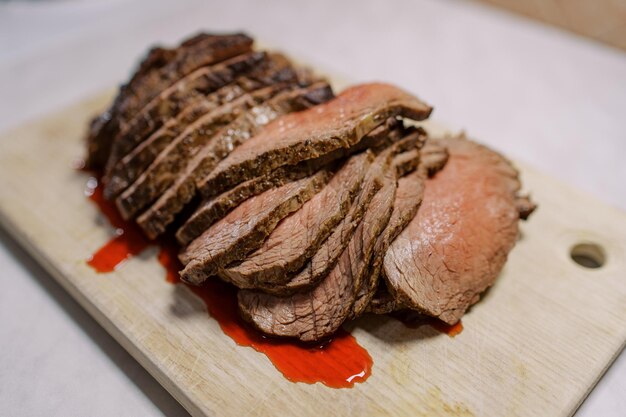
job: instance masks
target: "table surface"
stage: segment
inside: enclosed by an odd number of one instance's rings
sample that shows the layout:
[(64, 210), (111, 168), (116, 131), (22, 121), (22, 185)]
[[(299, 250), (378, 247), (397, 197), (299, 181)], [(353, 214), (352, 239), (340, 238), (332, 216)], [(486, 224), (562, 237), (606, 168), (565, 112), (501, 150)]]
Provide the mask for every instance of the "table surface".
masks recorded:
[[(198, 30), (225, 31), (243, 29), (267, 42), (333, 73), (346, 74), (355, 81), (384, 80), (399, 84), (435, 105), (434, 119), (466, 129), (468, 133), (513, 158), (522, 160), (615, 206), (626, 208), (626, 125), (626, 54), (586, 39), (471, 2), (424, 0), (388, 1), (246, 2), (92, 0), (88, 1), (14, 2), (0, 3), (0, 130), (5, 130), (96, 93), (125, 80), (147, 46), (157, 41), (171, 44)], [(92, 416), (187, 415), (184, 409), (92, 319), (4, 231), (0, 230), (0, 317), (0, 415), (88, 415)], [(626, 405), (626, 354), (621, 355), (578, 411), (577, 416), (623, 416)]]

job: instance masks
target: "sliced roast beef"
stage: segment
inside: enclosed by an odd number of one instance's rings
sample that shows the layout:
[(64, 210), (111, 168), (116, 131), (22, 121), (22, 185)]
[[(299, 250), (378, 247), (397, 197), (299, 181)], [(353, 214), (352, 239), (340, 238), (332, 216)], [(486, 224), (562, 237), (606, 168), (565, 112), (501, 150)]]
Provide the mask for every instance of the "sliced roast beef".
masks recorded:
[(197, 286), (211, 276), (237, 285), (240, 315), (266, 334), (312, 342), (331, 336), (344, 322), (365, 312), (388, 313), (400, 309), (454, 324), (495, 280), (517, 238), (519, 218), (526, 219), (536, 207), (528, 197), (519, 196), (518, 173), (504, 157), (461, 136), (428, 141), (424, 130), (403, 119), (424, 120), (433, 108), (406, 92), (388, 84), (376, 83), (353, 86), (334, 99), (329, 85), (308, 69), (293, 66), (283, 55), (252, 51), (252, 39), (243, 34), (223, 35), (199, 34), (173, 49), (153, 48), (108, 109), (92, 122), (88, 135), (88, 166), (101, 172), (105, 199), (114, 200), (123, 218), (134, 219), (148, 238), (155, 238), (182, 223), (175, 237), (184, 248), (178, 256), (183, 264), (182, 279)]
[(200, 206), (182, 226), (176, 231), (176, 238), (183, 247), (191, 241), (199, 236), (214, 223), (222, 218), (233, 209), (246, 200), (261, 193), (273, 188), (279, 187), (289, 182), (301, 179), (312, 174), (311, 170), (305, 169), (292, 168), (287, 170), (280, 169), (264, 176), (254, 178), (238, 185), (238, 186), (219, 195), (203, 202)]
[(134, 85), (130, 86), (132, 90), (119, 105), (119, 114), (127, 120), (147, 102), (162, 90), (170, 86), (186, 75), (198, 69), (250, 51), (252, 47), (253, 40), (245, 34), (221, 35), (213, 35), (201, 34), (182, 43), (174, 59), (161, 68), (135, 80)]
[[(360, 289), (357, 296), (351, 312), (352, 317), (359, 316), (369, 304), (377, 289), (383, 259), (388, 247), (391, 243), (413, 218), (417, 212), (422, 200), (424, 184), (426, 177), (425, 169), (420, 169), (414, 171), (407, 175), (398, 179), (396, 193), (391, 217), (385, 229), (378, 238), (374, 249), (374, 253), (368, 275)], [(403, 168), (402, 160), (396, 167), (401, 172)]]
[(280, 220), (298, 209), (326, 184), (330, 176), (329, 171), (323, 170), (314, 175), (265, 192), (247, 200), (189, 244), (182, 252), (179, 257), (185, 267), (181, 273), (182, 280), (194, 284), (199, 284), (232, 262), (243, 259), (249, 253), (257, 249), (274, 229)]
[(348, 153), (343, 148), (325, 156), (304, 161), (294, 166), (287, 166), (281, 167), (265, 175), (248, 180), (217, 196), (205, 200), (199, 207), (176, 233), (176, 237), (179, 243), (184, 246), (197, 237), (215, 222), (223, 217), (231, 210), (247, 199), (270, 189), (307, 176), (333, 161), (346, 156), (352, 152), (356, 153), (365, 149), (383, 149), (403, 136), (404, 128), (394, 119), (389, 119), (387, 123), (378, 127), (368, 134), (359, 144), (364, 146), (357, 146), (350, 148)]
[(129, 152), (145, 138), (146, 134), (161, 126), (171, 115), (176, 115), (185, 107), (201, 99), (206, 95), (232, 82), (239, 75), (246, 72), (265, 61), (267, 57), (264, 52), (251, 52), (230, 59), (216, 65), (202, 68), (181, 79), (173, 85), (163, 91), (153, 99), (132, 119), (128, 123), (123, 125), (119, 133), (114, 137), (105, 171), (108, 174), (119, 160)]
[(206, 175), (225, 157), (234, 149), (256, 134), (261, 127), (280, 115), (308, 108), (332, 97), (332, 90), (326, 82), (319, 82), (310, 86), (289, 91), (285, 91), (266, 103), (255, 106), (224, 127), (212, 138), (204, 143), (194, 156), (188, 159), (186, 165), (170, 187), (157, 199), (151, 207), (138, 217), (137, 222), (149, 238), (154, 238), (164, 232), (167, 226), (173, 221), (175, 217), (196, 194), (196, 180)]
[(395, 299), (403, 305), (439, 319), (449, 324), (455, 324), (470, 305), (478, 301), (480, 295), (496, 278), (517, 238), (519, 213), (516, 204), (520, 184), (517, 172), (507, 160), (497, 153), (462, 137), (455, 137), (441, 140), (450, 155), (445, 167), (426, 183), (423, 201), (418, 213), (404, 230), (392, 243), (384, 258), (384, 268), (388, 287)]
[(92, 122), (87, 137), (88, 152), (87, 165), (91, 168), (99, 169), (103, 167), (109, 155), (112, 140), (119, 132), (121, 125), (132, 117), (136, 112), (164, 89), (171, 85), (177, 80), (198, 68), (250, 51), (253, 42), (251, 38), (242, 34), (224, 35), (211, 35), (201, 34), (185, 42), (173, 50), (158, 48), (151, 50), (148, 56), (141, 64), (138, 70), (128, 84), (121, 87), (118, 95), (110, 108)]
[(386, 290), (385, 284), (379, 291), (381, 270), (384, 257), (390, 244), (415, 216), (422, 200), (426, 177), (443, 168), (448, 157), (447, 151), (439, 141), (428, 139), (420, 150), (419, 167), (418, 171), (413, 171), (407, 175), (407, 168), (414, 168), (414, 165), (407, 162), (413, 151), (409, 151), (399, 155), (393, 160), (399, 176), (393, 210), (389, 223), (379, 238), (376, 244), (368, 277), (362, 286), (353, 307), (351, 316), (356, 317), (366, 311), (377, 313), (384, 311), (388, 312), (393, 310), (397, 304), (391, 295)]
[(380, 272), (381, 279), (378, 280), (378, 285), (373, 296), (365, 308), (364, 312), (376, 314), (388, 314), (395, 311), (406, 310), (406, 307), (401, 304), (387, 289), (386, 282), (382, 277), (384, 277), (384, 272), (382, 269)]
[(420, 163), (426, 170), (428, 176), (432, 176), (441, 170), (445, 165), (449, 157), (448, 151), (444, 143), (436, 139), (430, 139), (426, 141), (420, 153)]
[(116, 109), (124, 99), (126, 95), (131, 94), (131, 90), (137, 83), (137, 81), (146, 76), (149, 72), (158, 70), (164, 66), (176, 56), (176, 49), (170, 49), (159, 47), (153, 47), (148, 52), (145, 58), (141, 61), (137, 70), (133, 75), (127, 84), (121, 86), (117, 96), (109, 108), (105, 111), (91, 120), (86, 139), (87, 151), (86, 166), (91, 169), (99, 170), (103, 168), (109, 153), (111, 141), (112, 137), (117, 133), (116, 129), (118, 128), (117, 122), (110, 120), (117, 116)]
[(288, 281), (291, 274), (301, 269), (337, 225), (346, 215), (360, 189), (366, 173), (373, 159), (373, 153), (365, 152), (349, 158), (321, 191), (314, 196), (298, 210), (282, 220), (259, 249), (252, 253), (239, 264), (222, 270), (218, 273), (222, 279), (233, 283), (240, 288), (255, 288), (259, 282), (269, 285), (275, 283), (280, 284)]
[(299, 291), (303, 291), (315, 285), (332, 270), (362, 219), (364, 213), (374, 196), (385, 181), (385, 176), (388, 171), (393, 159), (397, 154), (415, 146), (421, 139), (421, 132), (412, 132), (380, 153), (370, 167), (364, 181), (359, 194), (347, 215), (336, 227), (303, 268), (294, 275), (288, 276), (289, 280), (281, 284), (257, 282), (255, 287), (270, 294), (285, 295)]
[(150, 164), (149, 168), (140, 175), (135, 182), (116, 198), (116, 204), (124, 218), (128, 219), (133, 217), (152, 202), (174, 182), (179, 174), (184, 170), (190, 160), (203, 145), (211, 141), (215, 135), (246, 111), (278, 94), (278, 93), (289, 86), (281, 83), (263, 88), (244, 95), (206, 114), (186, 128), (183, 132), (164, 148), (155, 160)]
[(398, 177), (404, 176), (414, 171), (417, 167), (420, 161), (420, 149), (415, 148), (402, 153), (397, 155), (394, 159), (393, 164), (395, 167)]
[[(107, 199), (115, 197), (133, 182), (149, 165), (163, 149), (192, 123), (205, 114), (246, 94), (264, 87), (278, 83), (289, 83), (300, 82), (296, 71), (285, 58), (277, 54), (271, 54), (269, 59), (251, 70), (248, 74), (241, 76), (231, 83), (205, 96), (201, 95), (178, 113), (179, 107), (185, 106), (182, 102), (178, 105), (159, 105), (155, 106), (163, 120), (169, 119), (157, 130), (150, 135), (131, 151), (115, 164), (108, 174), (102, 179), (105, 185), (104, 192)], [(147, 116), (139, 118), (146, 127), (149, 123), (154, 125), (153, 118)]]
[(303, 341), (314, 341), (331, 336), (349, 316), (362, 281), (366, 275), (376, 240), (387, 224), (391, 213), (396, 187), (393, 169), (387, 168), (383, 187), (376, 193), (368, 207), (362, 220), (350, 238), (337, 263), (318, 285), (306, 292), (293, 294), (292, 296), (284, 297), (267, 294), (259, 291), (241, 290), (238, 294), (239, 308), (243, 317), (265, 333), (277, 336), (298, 338)]
[(372, 83), (349, 88), (333, 100), (308, 111), (288, 115), (280, 118), (266, 127), (259, 135), (238, 148), (219, 164), (211, 174), (199, 181), (198, 186), (205, 196), (216, 195), (242, 182), (257, 176), (265, 174), (283, 165), (293, 165), (303, 160), (317, 157), (341, 148), (349, 148), (355, 145), (369, 132), (383, 123), (388, 117), (401, 116), (419, 120), (427, 118), (432, 108), (408, 93), (390, 85)]

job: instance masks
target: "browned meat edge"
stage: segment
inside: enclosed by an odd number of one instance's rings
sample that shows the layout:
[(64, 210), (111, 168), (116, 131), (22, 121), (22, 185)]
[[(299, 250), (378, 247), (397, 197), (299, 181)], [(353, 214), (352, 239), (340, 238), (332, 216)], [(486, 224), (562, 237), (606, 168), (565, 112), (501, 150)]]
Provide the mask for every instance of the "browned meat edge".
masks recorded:
[(359, 290), (354, 304), (351, 311), (351, 317), (357, 317), (366, 309), (377, 290), (383, 259), (389, 245), (414, 217), (421, 203), (426, 173), (423, 167), (406, 175), (404, 160), (394, 161), (398, 174), (403, 176), (398, 179), (396, 193), (391, 217), (385, 229), (376, 242), (368, 276)]
[(323, 170), (312, 176), (290, 183), (278, 188), (269, 190), (244, 202), (223, 219), (212, 226), (183, 250), (179, 257), (185, 267), (181, 273), (181, 277), (184, 281), (194, 284), (199, 284), (216, 273), (218, 269), (243, 258), (249, 253), (259, 247), (276, 226), (280, 220), (299, 208), (324, 186), (330, 176), (328, 171)]
[(87, 137), (87, 144), (88, 152), (86, 162), (88, 168), (99, 169), (103, 168), (108, 157), (112, 140), (119, 131), (120, 123), (130, 118), (137, 111), (163, 89), (167, 87), (181, 77), (199, 67), (249, 51), (252, 46), (253, 40), (244, 34), (222, 35), (214, 35), (200, 34), (185, 42), (178, 48), (171, 50), (158, 47), (151, 50), (146, 58), (140, 65), (138, 70), (127, 84), (122, 86), (116, 98), (109, 109), (92, 121)]
[(116, 204), (123, 217), (127, 219), (132, 218), (151, 203), (172, 184), (187, 165), (189, 161), (204, 144), (211, 142), (214, 136), (248, 110), (259, 104), (271, 98), (289, 86), (284, 84), (275, 84), (242, 96), (229, 103), (217, 108), (198, 119), (162, 150), (157, 157), (132, 185), (122, 192), (116, 200)]
[(448, 157), (448, 152), (437, 140), (428, 139), (420, 151), (419, 169), (406, 176), (399, 155), (394, 162), (398, 171), (399, 178), (394, 207), (391, 218), (386, 228), (377, 241), (368, 279), (361, 289), (352, 310), (351, 317), (357, 317), (365, 311), (376, 312), (389, 312), (395, 309), (395, 300), (390, 295), (378, 290), (383, 259), (390, 244), (414, 217), (418, 210), (422, 200), (426, 178), (444, 167)]
[(342, 167), (336, 172), (326, 186), (299, 209), (282, 220), (259, 249), (249, 255), (240, 263), (220, 270), (219, 275), (223, 279), (233, 283), (241, 288), (254, 288), (259, 281), (268, 286), (275, 282), (284, 282), (286, 277), (302, 268), (331, 233), (337, 224), (344, 218), (358, 193), (370, 165), (374, 158), (374, 154), (368, 151), (351, 157), (344, 162)]
[[(207, 95), (201, 93), (197, 94), (182, 94), (177, 90), (176, 94), (171, 94), (153, 108), (158, 111), (158, 115), (154, 117), (149, 114), (139, 117), (136, 126), (142, 125), (141, 132), (130, 132), (126, 135), (145, 136), (144, 140), (130, 141), (139, 143), (135, 148), (118, 161), (103, 179), (105, 198), (110, 199), (116, 196), (132, 183), (149, 165), (163, 148), (200, 117), (220, 106), (232, 101), (245, 94), (276, 83), (291, 83), (297, 81), (297, 72), (285, 58), (277, 54), (271, 54), (269, 59), (256, 66), (251, 72), (240, 76), (232, 82)], [(155, 117), (159, 118), (164, 122), (159, 128), (155, 130)], [(189, 99), (193, 95), (194, 99)]]
[(293, 165), (303, 160), (317, 157), (341, 148), (350, 148), (359, 142), (365, 135), (390, 117), (398, 116), (409, 117), (415, 120), (421, 120), (428, 117), (432, 108), (414, 97), (395, 87), (384, 84), (365, 84), (350, 88), (333, 100), (307, 112), (303, 112), (284, 117), (267, 126), (261, 134), (229, 155), (212, 173), (198, 182), (197, 186), (205, 197), (216, 195), (247, 180), (267, 173), (283, 165)]
[(181, 79), (173, 85), (163, 91), (146, 105), (140, 113), (126, 124), (122, 125), (120, 132), (114, 137), (110, 153), (106, 162), (105, 172), (107, 179), (116, 163), (138, 145), (145, 137), (146, 131), (160, 127), (170, 114), (178, 114), (183, 108), (206, 95), (232, 82), (238, 75), (246, 72), (265, 61), (267, 55), (263, 52), (251, 52), (230, 59), (212, 66), (201, 68)]
[(369, 204), (384, 182), (385, 173), (387, 172), (394, 156), (409, 149), (414, 148), (422, 139), (422, 132), (412, 130), (409, 134), (380, 153), (370, 168), (364, 181), (359, 195), (343, 220), (337, 226), (333, 232), (319, 248), (302, 270), (293, 275), (282, 277), (284, 281), (280, 284), (275, 281), (269, 284), (261, 282), (256, 282), (256, 288), (264, 292), (284, 296), (295, 292), (304, 291), (318, 283), (323, 277), (327, 275), (334, 266), (341, 255), (354, 231), (358, 226)]
[(367, 149), (383, 149), (402, 136), (390, 134), (390, 130), (401, 132), (401, 127), (395, 119), (391, 119), (385, 124), (380, 126), (372, 131), (360, 142), (360, 146), (351, 147), (347, 153), (343, 148), (319, 158), (303, 161), (296, 165), (281, 167), (270, 173), (247, 181), (217, 196), (205, 200), (186, 222), (176, 233), (176, 237), (179, 243), (184, 246), (197, 237), (210, 226), (244, 201), (269, 189), (277, 187), (312, 174), (329, 163), (344, 156), (348, 153), (357, 152)]
[[(174, 182), (156, 201), (151, 207), (138, 217), (137, 222), (149, 238), (154, 238), (164, 232), (167, 226), (173, 221), (175, 217), (196, 194), (196, 180), (206, 175), (225, 157), (234, 149), (254, 135), (262, 126), (280, 115), (310, 107), (318, 104), (318, 100), (329, 100), (333, 95), (330, 86), (325, 82), (318, 82), (311, 86), (283, 92), (263, 104), (259, 104), (251, 108), (225, 127), (199, 149), (194, 157), (188, 160), (186, 166)], [(312, 96), (314, 101), (309, 100)]]

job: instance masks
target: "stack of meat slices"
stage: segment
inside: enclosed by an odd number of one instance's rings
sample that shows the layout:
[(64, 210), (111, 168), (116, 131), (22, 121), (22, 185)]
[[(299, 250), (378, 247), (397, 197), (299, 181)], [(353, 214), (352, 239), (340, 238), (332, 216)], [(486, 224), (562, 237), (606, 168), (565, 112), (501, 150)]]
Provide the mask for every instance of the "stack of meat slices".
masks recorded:
[(267, 334), (315, 341), (332, 335), (345, 321), (367, 312), (382, 313), (409, 308), (454, 324), (496, 278), (517, 238), (517, 223), (535, 208), (529, 200), (518, 195), (520, 184), (516, 170), (500, 155), (462, 137), (432, 139), (421, 129), (405, 122), (425, 120), (431, 113), (431, 107), (398, 87), (377, 83), (353, 86), (335, 97), (328, 83), (278, 54), (253, 50), (249, 36), (239, 35), (198, 35), (173, 50), (154, 48), (105, 114), (93, 121), (88, 136), (89, 166), (103, 170), (104, 196), (114, 200), (123, 218), (135, 220), (150, 239), (171, 231), (181, 247), (182, 279), (198, 286), (208, 279), (222, 279), (240, 288), (238, 299), (242, 317)]

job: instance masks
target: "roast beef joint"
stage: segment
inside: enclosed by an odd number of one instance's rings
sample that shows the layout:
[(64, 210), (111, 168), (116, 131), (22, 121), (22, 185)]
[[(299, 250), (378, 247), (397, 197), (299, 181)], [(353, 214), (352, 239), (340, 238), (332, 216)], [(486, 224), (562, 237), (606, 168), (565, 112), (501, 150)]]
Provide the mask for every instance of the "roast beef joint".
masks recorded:
[(210, 280), (223, 280), (236, 287), (240, 316), (264, 334), (310, 342), (331, 337), (345, 322), (365, 314), (385, 314), (400, 310), (410, 310), (454, 325), (498, 277), (518, 237), (519, 219), (525, 220), (536, 206), (522, 193), (518, 172), (507, 158), (461, 134), (433, 138), (420, 125), (432, 112), (431, 106), (405, 90), (383, 82), (354, 85), (336, 94), (327, 79), (277, 53), (255, 49), (251, 36), (240, 34), (198, 34), (175, 48), (153, 48), (107, 110), (93, 120), (88, 130), (86, 162), (101, 173), (105, 197), (114, 202), (122, 218), (136, 222), (148, 239), (166, 239), (179, 246), (180, 278), (195, 286)]

